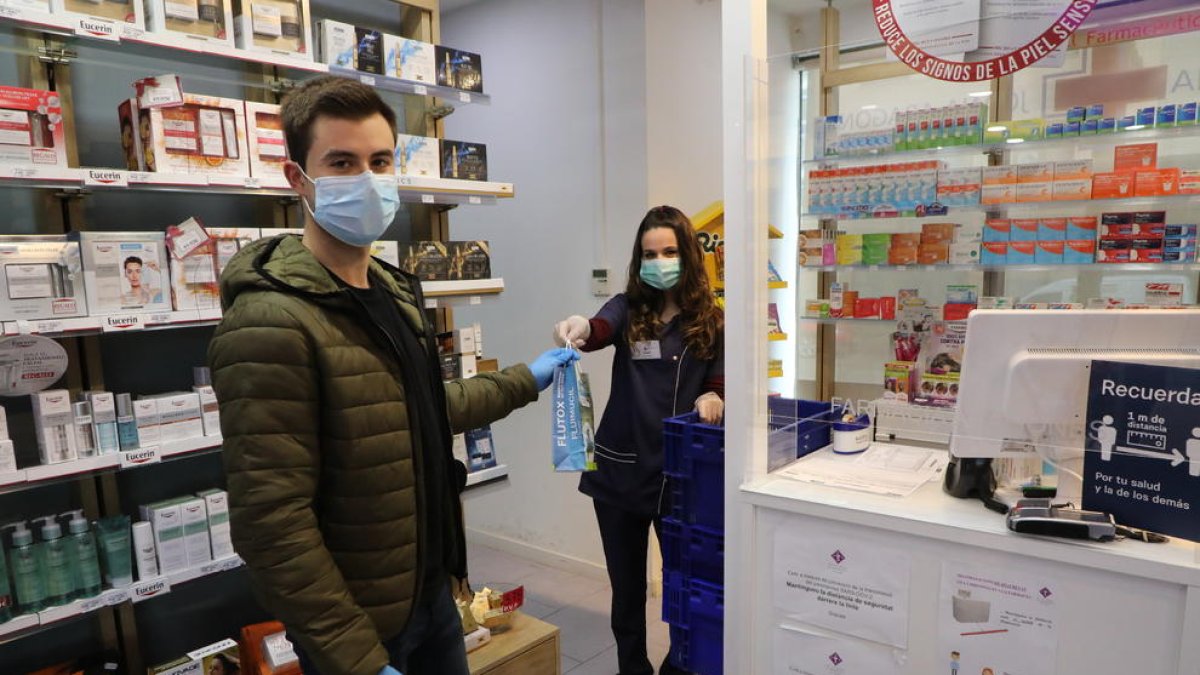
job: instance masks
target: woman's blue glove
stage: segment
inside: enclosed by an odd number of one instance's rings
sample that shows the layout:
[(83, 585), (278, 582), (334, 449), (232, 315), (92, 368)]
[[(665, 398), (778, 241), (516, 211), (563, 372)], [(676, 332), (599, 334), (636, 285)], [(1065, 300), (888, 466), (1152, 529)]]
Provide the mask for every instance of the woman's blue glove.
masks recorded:
[(579, 353), (573, 349), (565, 348), (558, 348), (547, 351), (535, 359), (529, 366), (534, 377), (539, 391), (543, 391), (552, 384), (555, 370), (558, 366), (573, 363), (579, 359)]
[(381, 670), (379, 675), (403, 675), (398, 671), (390, 666), (386, 666)]

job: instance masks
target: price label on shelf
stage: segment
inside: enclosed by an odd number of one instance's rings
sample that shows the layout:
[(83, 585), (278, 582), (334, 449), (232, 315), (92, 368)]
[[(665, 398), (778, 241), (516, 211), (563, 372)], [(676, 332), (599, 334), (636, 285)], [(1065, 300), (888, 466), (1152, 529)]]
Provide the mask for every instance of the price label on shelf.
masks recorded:
[(460, 102), (465, 103), (471, 103), (472, 99), (471, 94), (466, 92), (459, 92), (459, 98)]
[(74, 28), (76, 35), (115, 42), (119, 42), (119, 36), (116, 22), (108, 20), (87, 16), (83, 16), (77, 19)]
[(244, 187), (248, 189), (260, 189), (262, 186), (260, 177), (249, 176), (244, 178)]
[(430, 298), (425, 300), (425, 309), (438, 309), (438, 300)]
[(158, 578), (137, 582), (132, 588), (131, 599), (135, 604), (154, 597), (169, 594), (171, 591), (170, 581), (165, 577)]
[(157, 76), (149, 77), (139, 80), (134, 83), (139, 106), (143, 108), (163, 108), (181, 106), (184, 102), (180, 78), (173, 74), (164, 74)]
[(136, 450), (126, 451), (120, 453), (121, 461), (120, 465), (122, 469), (127, 469), (161, 463), (161, 452), (159, 446), (152, 446), (148, 448), (140, 448)]
[(129, 174), (125, 171), (109, 169), (87, 169), (84, 178), (84, 185), (94, 187), (128, 187), (129, 183)]
[(468, 198), (468, 203), (474, 205), (478, 205), (482, 204), (482, 198), (477, 196), (472, 196)]
[[(46, 320), (34, 322), (31, 331), (39, 334), (60, 333), (65, 331), (65, 325), (63, 321), (59, 320)], [(17, 322), (19, 324), (24, 322)]]
[(435, 197), (432, 195), (425, 194), (427, 195), (422, 195), (421, 199), (423, 204), (435, 204)]
[(482, 305), (482, 296), (471, 296), (469, 299), (469, 305)]
[(119, 332), (141, 330), (145, 329), (145, 315), (133, 313), (135, 314), (124, 314), (105, 316), (101, 326), (103, 332)]
[(360, 75), (360, 81), (364, 84), (372, 87), (376, 86), (376, 77), (369, 75), (362, 74), (364, 75)]
[(104, 601), (107, 606), (114, 606), (131, 600), (132, 596), (130, 588), (123, 588), (119, 589), (113, 589), (106, 591), (103, 595)]
[(105, 601), (103, 595), (99, 595), (92, 598), (88, 598), (80, 601), (79, 608), (81, 614), (93, 612), (105, 606)]
[(414, 94), (416, 95), (423, 96), (428, 95), (428, 88), (424, 85), (414, 85)]
[(236, 556), (226, 559), (220, 562), (220, 567), (221, 571), (229, 571), (236, 569), (244, 564), (243, 560), (239, 556)]
[(22, 179), (30, 179), (38, 177), (39, 173), (38, 168), (28, 167), (15, 167), (12, 171), (13, 178)]

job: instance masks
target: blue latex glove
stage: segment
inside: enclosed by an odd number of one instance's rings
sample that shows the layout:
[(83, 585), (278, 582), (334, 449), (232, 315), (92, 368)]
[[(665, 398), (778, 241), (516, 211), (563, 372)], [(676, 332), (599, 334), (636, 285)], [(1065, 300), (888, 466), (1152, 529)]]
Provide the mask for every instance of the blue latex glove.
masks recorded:
[(580, 356), (576, 350), (567, 348), (558, 348), (547, 351), (535, 359), (529, 366), (534, 377), (539, 391), (543, 391), (552, 384), (555, 369), (559, 366), (569, 364), (578, 360)]
[(403, 675), (398, 671), (390, 666), (386, 666), (381, 670), (379, 675)]

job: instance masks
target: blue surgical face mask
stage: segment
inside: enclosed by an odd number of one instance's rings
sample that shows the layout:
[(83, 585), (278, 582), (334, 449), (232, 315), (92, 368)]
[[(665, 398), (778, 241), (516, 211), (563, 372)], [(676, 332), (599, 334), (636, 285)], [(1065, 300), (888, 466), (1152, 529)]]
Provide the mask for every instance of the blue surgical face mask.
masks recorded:
[(376, 241), (393, 221), (399, 208), (399, 194), (395, 176), (391, 174), (376, 174), (369, 171), (353, 176), (324, 176), (313, 179), (301, 170), (303, 175), (315, 186), (315, 207), (309, 204), (307, 198), (303, 199), (306, 208), (320, 227), (336, 239), (351, 246), (365, 247)]
[(642, 261), (639, 274), (642, 281), (654, 288), (665, 291), (674, 288), (677, 284), (681, 275), (681, 264), (679, 258), (660, 258), (658, 259)]

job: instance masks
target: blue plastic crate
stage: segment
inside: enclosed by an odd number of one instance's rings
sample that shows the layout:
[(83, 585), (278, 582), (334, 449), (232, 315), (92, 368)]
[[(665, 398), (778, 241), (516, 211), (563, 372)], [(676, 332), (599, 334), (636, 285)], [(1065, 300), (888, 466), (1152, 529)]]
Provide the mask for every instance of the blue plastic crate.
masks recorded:
[(725, 515), (724, 506), (724, 464), (701, 463), (694, 466), (696, 470), (693, 477), (689, 479), (673, 477), (666, 482), (670, 500), (670, 515), (681, 523), (703, 527), (716, 532), (724, 532)]
[(722, 532), (699, 526), (689, 525), (671, 516), (662, 519), (662, 553), (665, 573), (677, 572), (687, 577), (719, 584), (723, 582), (724, 560), (724, 536)]
[[(664, 420), (664, 473), (673, 477), (685, 479), (693, 479), (696, 472), (703, 469), (696, 465), (716, 465), (721, 467), (723, 476), (724, 452), (724, 427), (700, 424), (698, 413), (693, 412)], [(723, 487), (723, 478), (720, 482)]]
[(670, 624), (671, 644), (670, 659), (678, 667), (703, 675), (718, 675), (722, 672), (723, 640), (724, 595), (723, 586), (688, 577), (677, 573), (666, 574), (664, 581), (664, 621)]
[(831, 423), (834, 419), (831, 403), (779, 398), (769, 400), (768, 465), (768, 470), (773, 471), (801, 457), (831, 444)]

